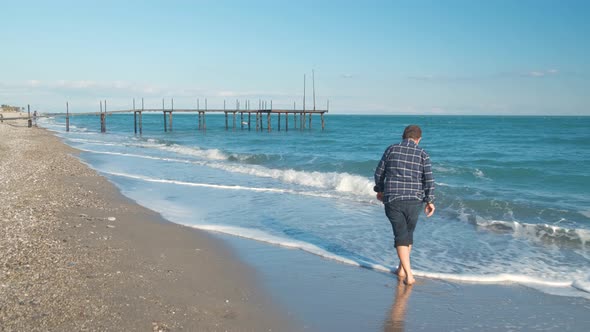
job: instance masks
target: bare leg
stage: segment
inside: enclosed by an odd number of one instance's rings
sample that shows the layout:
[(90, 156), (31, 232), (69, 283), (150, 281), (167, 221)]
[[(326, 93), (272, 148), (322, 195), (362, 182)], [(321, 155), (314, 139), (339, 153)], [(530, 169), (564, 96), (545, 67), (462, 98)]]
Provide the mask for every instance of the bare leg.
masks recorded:
[[(405, 278), (407, 274), (402, 265), (400, 260), (400, 263), (397, 268), (395, 272), (394, 273), (398, 275), (399, 278), (405, 279)], [(412, 245), (409, 245), (409, 251), (411, 255)]]
[(411, 285), (415, 282), (412, 271), (411, 272), (410, 257), (410, 247), (408, 246), (397, 246), (396, 248), (398, 255), (400, 259), (401, 265), (406, 274), (406, 278), (405, 280), (406, 284)]

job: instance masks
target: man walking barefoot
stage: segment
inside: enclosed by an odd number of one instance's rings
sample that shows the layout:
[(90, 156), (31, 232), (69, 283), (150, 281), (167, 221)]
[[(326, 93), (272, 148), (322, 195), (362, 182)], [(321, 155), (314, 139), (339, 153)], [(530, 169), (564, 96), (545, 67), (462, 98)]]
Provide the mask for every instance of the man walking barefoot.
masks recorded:
[(400, 263), (395, 273), (409, 285), (415, 282), (410, 263), (410, 255), (413, 243), (413, 234), (424, 202), (424, 211), (427, 217), (432, 216), (435, 210), (434, 202), (434, 181), (430, 158), (426, 151), (418, 147), (422, 134), (420, 127), (412, 124), (404, 129), (402, 142), (389, 146), (385, 151), (377, 167), (374, 175), (375, 181), (374, 191), (377, 192), (377, 198), (384, 203), (386, 216), (388, 217), (393, 229), (395, 245)]

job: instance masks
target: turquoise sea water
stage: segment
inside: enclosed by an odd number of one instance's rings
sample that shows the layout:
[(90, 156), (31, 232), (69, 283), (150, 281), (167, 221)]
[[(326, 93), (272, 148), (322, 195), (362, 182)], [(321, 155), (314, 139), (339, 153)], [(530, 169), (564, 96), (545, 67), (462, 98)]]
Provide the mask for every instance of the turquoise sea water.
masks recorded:
[(412, 262), (418, 276), (482, 283), (516, 282), (551, 294), (590, 297), (590, 117), (365, 116), (326, 115), (326, 130), (322, 130), (317, 116), (310, 131), (295, 129), (291, 114), (288, 132), (276, 129), (277, 119), (272, 120), (273, 132), (240, 129), (239, 115), (236, 130), (225, 131), (225, 118), (221, 115), (207, 115), (207, 131), (197, 131), (197, 114), (174, 114), (173, 132), (164, 132), (162, 114), (144, 114), (142, 136), (133, 134), (133, 114), (120, 114), (107, 117), (107, 134), (101, 134), (98, 116), (76, 116), (71, 119), (72, 131), (65, 133), (65, 118), (43, 119), (42, 125), (57, 132), (66, 143), (83, 151), (80, 158), (116, 184), (125, 195), (158, 212), (171, 221), (201, 229), (225, 233), (277, 245), (296, 248), (345, 263), (387, 272), (397, 265), (389, 222), (385, 218), (382, 205), (374, 198), (372, 174), (385, 148), (399, 141), (403, 128), (409, 124), (418, 124), (424, 129), (421, 144), (431, 155), (436, 183), (436, 215), (429, 219), (422, 217), (418, 224)]

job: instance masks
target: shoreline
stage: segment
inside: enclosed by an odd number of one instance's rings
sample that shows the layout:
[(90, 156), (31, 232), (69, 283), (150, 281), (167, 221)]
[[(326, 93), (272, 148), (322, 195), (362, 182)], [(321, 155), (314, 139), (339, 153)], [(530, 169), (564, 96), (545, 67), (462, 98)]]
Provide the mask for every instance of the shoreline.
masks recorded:
[(156, 213), (124, 197), (114, 185), (74, 157), (77, 152), (46, 129), (26, 128), (26, 123), (0, 124), (0, 205), (0, 222), (5, 234), (0, 240), (2, 263), (0, 274), (0, 330), (179, 330), (293, 330), (292, 320), (268, 296), (258, 282), (255, 270), (242, 262), (228, 246), (206, 233), (169, 222)]

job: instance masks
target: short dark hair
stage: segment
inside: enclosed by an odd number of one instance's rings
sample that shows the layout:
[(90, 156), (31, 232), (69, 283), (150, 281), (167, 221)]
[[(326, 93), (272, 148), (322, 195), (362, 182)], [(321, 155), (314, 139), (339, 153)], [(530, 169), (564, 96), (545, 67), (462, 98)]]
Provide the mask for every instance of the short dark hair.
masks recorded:
[(422, 136), (422, 132), (420, 127), (416, 125), (410, 125), (405, 128), (403, 135), (403, 139), (420, 139)]

